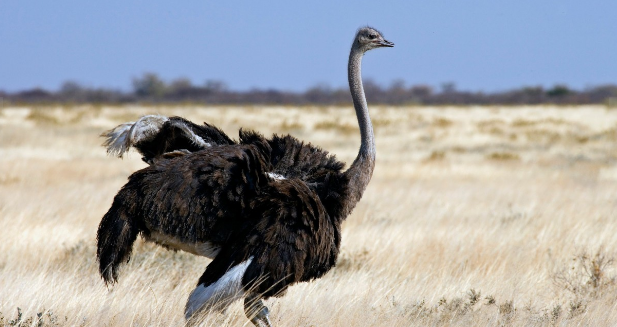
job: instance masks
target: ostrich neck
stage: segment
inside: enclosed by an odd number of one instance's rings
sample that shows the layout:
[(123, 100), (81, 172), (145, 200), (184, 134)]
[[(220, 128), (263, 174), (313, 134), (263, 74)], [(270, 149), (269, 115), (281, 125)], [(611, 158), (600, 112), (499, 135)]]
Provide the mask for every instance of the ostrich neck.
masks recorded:
[(349, 57), (348, 70), (348, 77), (351, 94), (358, 121), (361, 137), (361, 144), (359, 152), (356, 158), (350, 167), (345, 173), (349, 179), (349, 196), (346, 205), (345, 216), (350, 213), (361, 198), (372, 176), (375, 163), (375, 158), (376, 154), (372, 123), (369, 116), (368, 109), (361, 78), (361, 64), (363, 52), (353, 46)]

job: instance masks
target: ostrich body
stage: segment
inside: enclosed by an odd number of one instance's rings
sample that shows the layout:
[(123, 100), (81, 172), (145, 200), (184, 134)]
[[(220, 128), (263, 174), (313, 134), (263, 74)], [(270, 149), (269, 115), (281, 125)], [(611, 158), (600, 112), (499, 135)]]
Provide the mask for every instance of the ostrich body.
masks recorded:
[(150, 166), (133, 173), (115, 197), (111, 207), (102, 219), (97, 233), (99, 270), (106, 283), (116, 282), (120, 264), (128, 259), (137, 235), (171, 249), (182, 250), (212, 259), (189, 297), (185, 310), (187, 320), (204, 309), (223, 309), (234, 300), (244, 298), (246, 316), (257, 326), (270, 326), (267, 309), (261, 300), (281, 295), (293, 284), (321, 277), (334, 266), (339, 252), (342, 223), (360, 199), (372, 175), (375, 159), (375, 146), (373, 132), (361, 80), (361, 58), (366, 51), (380, 47), (393, 47), (374, 28), (366, 27), (358, 30), (351, 49), (348, 69), (350, 89), (360, 128), (361, 144), (358, 155), (347, 171), (342, 171), (344, 165), (327, 152), (289, 136), (266, 138), (255, 132), (240, 130), (240, 142), (235, 142), (217, 128), (207, 124), (200, 126), (178, 117), (146, 116), (137, 122), (120, 125), (106, 134), (108, 151), (120, 156), (132, 146), (141, 152)]

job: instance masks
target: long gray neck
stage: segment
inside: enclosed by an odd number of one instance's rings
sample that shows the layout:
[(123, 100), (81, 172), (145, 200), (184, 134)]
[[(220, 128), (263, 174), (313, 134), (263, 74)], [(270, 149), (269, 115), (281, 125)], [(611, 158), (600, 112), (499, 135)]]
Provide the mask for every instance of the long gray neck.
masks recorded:
[(361, 137), (361, 144), (359, 152), (356, 158), (350, 167), (345, 173), (349, 179), (349, 196), (345, 208), (344, 216), (347, 216), (353, 209), (362, 196), (372, 176), (375, 163), (376, 154), (372, 123), (369, 116), (368, 109), (361, 78), (361, 63), (364, 52), (352, 45), (348, 66), (348, 77), (351, 94), (359, 125)]
[(358, 158), (362, 155), (369, 155), (374, 161), (375, 157), (375, 147), (372, 123), (369, 114), (361, 77), (361, 67), (362, 59), (364, 52), (354, 47), (350, 53), (348, 65), (348, 80), (353, 101), (359, 125), (361, 137), (361, 146)]

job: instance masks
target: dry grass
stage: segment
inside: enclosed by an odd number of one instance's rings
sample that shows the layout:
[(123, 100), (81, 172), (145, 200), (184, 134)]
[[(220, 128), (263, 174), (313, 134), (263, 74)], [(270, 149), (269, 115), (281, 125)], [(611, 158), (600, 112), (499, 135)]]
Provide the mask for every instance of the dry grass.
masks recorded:
[[(617, 272), (614, 259), (617, 254), (617, 136), (617, 112), (601, 106), (578, 107), (447, 107), (371, 108), (376, 122), (378, 160), (374, 177), (361, 203), (344, 224), (342, 252), (338, 266), (318, 281), (293, 286), (285, 297), (267, 301), (276, 326), (553, 326), (613, 326), (617, 321)], [(209, 261), (183, 253), (176, 253), (139, 241), (130, 262), (121, 273), (120, 282), (108, 291), (97, 274), (95, 258), (95, 233), (99, 220), (130, 173), (145, 166), (135, 153), (122, 160), (106, 157), (99, 134), (119, 123), (152, 113), (184, 116), (196, 122), (210, 121), (232, 134), (241, 126), (257, 129), (266, 134), (291, 130), (296, 136), (334, 152), (343, 160), (350, 163), (357, 152), (360, 137), (345, 126), (354, 126), (355, 116), (350, 108), (237, 107), (111, 107), (66, 108), (3, 108), (0, 116), (0, 326), (182, 326), (185, 300)], [(238, 302), (225, 313), (205, 316), (205, 326), (241, 326), (247, 323)]]

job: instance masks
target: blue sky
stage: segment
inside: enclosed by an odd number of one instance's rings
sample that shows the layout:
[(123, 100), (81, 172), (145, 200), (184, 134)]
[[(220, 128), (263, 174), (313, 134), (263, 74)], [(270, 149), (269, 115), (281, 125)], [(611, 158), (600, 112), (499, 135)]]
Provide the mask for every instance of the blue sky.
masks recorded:
[(526, 1), (477, 0), (459, 1), (213, 1), (27, 1), (3, 0), (0, 6), (0, 89), (11, 91), (39, 87), (55, 90), (66, 80), (73, 80), (91, 87), (107, 87), (130, 90), (131, 79), (147, 72), (156, 72), (166, 81), (185, 76), (199, 86), (207, 80), (224, 80), (232, 89), (271, 88), (299, 91), (320, 83), (335, 87), (346, 86), (346, 59), (356, 28), (368, 24), (382, 31), (396, 46), (391, 49), (379, 49), (366, 54), (362, 75), (386, 86), (396, 79), (403, 79), (407, 85), (428, 84), (437, 87), (446, 82), (455, 82), (458, 89), (477, 91), (496, 91), (531, 85), (551, 86), (562, 82), (578, 89), (617, 81), (617, 1)]

